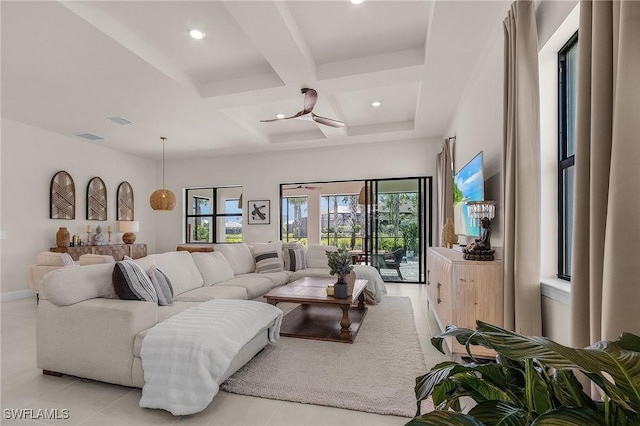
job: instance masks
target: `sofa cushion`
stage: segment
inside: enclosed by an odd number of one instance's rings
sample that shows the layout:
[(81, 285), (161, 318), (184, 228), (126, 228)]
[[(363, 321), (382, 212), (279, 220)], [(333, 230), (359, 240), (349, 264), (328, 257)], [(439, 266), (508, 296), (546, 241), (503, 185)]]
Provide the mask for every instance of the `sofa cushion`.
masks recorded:
[(281, 257), (281, 252), (282, 242), (277, 243), (259, 244), (253, 244), (253, 249), (256, 271), (259, 273), (283, 271), (283, 263)]
[(190, 308), (198, 305), (199, 303), (194, 302), (180, 301), (174, 301), (173, 305), (161, 306), (157, 306), (157, 323), (161, 322), (169, 318), (178, 313)]
[(267, 278), (256, 276), (250, 277), (245, 276), (241, 277), (236, 277), (232, 279), (215, 285), (214, 288), (220, 286), (230, 286), (241, 287), (246, 289), (248, 299), (253, 299), (266, 293), (272, 288), (271, 281)]
[(182, 293), (195, 288), (202, 287), (203, 283), (203, 279), (190, 253), (186, 251), (175, 251), (158, 254), (153, 254), (148, 257), (154, 260), (156, 266), (160, 268), (169, 278), (173, 287), (174, 293), (174, 297)]
[(113, 256), (109, 255), (89, 254), (84, 254), (79, 257), (79, 265), (83, 266), (95, 264), (114, 263), (116, 262)]
[(57, 269), (48, 273), (44, 276), (40, 292), (40, 298), (50, 300), (54, 305), (63, 306), (71, 305), (86, 300), (97, 298), (118, 298), (115, 292), (112, 282), (112, 278), (113, 264), (102, 264), (100, 265), (91, 265), (80, 267), (66, 267)]
[(207, 286), (191, 290), (180, 295), (175, 299), (177, 300), (185, 302), (202, 302), (214, 299), (230, 299), (247, 300), (247, 290), (243, 287), (235, 286), (237, 287), (215, 285), (217, 286)]
[(158, 303), (158, 296), (152, 283), (149, 277), (146, 273), (139, 265), (132, 261), (128, 260), (124, 260), (116, 263), (113, 269), (112, 276), (113, 285), (116, 293), (121, 299), (130, 300), (138, 300)]
[(234, 272), (231, 266), (223, 254), (219, 252), (192, 252), (191, 254), (193, 259), (203, 278), (204, 285), (208, 286), (234, 278)]
[(253, 256), (249, 247), (246, 243), (240, 243), (238, 244), (217, 244), (214, 246), (214, 250), (223, 254), (231, 266), (235, 275), (250, 273), (255, 271), (255, 264)]
[(165, 306), (173, 304), (173, 289), (170, 281), (166, 274), (159, 269), (155, 265), (149, 269), (148, 274), (151, 281), (157, 294), (158, 298), (158, 305)]
[[(132, 260), (143, 268), (143, 270), (148, 271), (151, 267), (156, 265), (155, 261), (152, 257), (148, 256), (144, 256), (146, 257), (135, 259)], [(123, 257), (126, 259), (131, 259), (127, 256)]]
[(248, 278), (268, 278), (271, 282), (271, 288), (273, 288), (287, 284), (292, 276), (294, 272), (286, 271), (279, 271), (275, 272), (271, 272), (256, 274), (257, 273), (239, 275), (237, 278), (247, 277)]
[(291, 271), (293, 272), (302, 269), (306, 268), (306, 258), (304, 249), (300, 249), (284, 248), (283, 250), (284, 266), (284, 270)]
[(37, 264), (44, 266), (73, 266), (74, 262), (71, 256), (67, 253), (43, 252), (37, 255)]
[(309, 245), (307, 252), (307, 267), (312, 268), (328, 268), (328, 260), (326, 255), (326, 251), (337, 251), (337, 247), (333, 246), (325, 245)]

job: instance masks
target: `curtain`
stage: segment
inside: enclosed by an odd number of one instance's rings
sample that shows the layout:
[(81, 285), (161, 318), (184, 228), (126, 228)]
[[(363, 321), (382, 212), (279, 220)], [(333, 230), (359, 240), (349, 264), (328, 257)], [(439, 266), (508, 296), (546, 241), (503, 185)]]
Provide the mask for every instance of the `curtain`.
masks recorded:
[(533, 0), (514, 2), (504, 22), (505, 39), (503, 164), (504, 236), (504, 324), (506, 328), (527, 335), (541, 335), (541, 329), (539, 207), (540, 158), (539, 147), (539, 98), (537, 33)]
[(437, 233), (435, 241), (435, 246), (443, 246), (442, 233), (447, 218), (453, 219), (453, 172), (451, 154), (450, 140), (455, 138), (448, 138), (444, 140), (442, 151), (437, 157), (437, 195), (438, 199), (437, 218)]
[(583, 347), (600, 340), (613, 340), (626, 330), (640, 335), (640, 261), (637, 245), (640, 239), (640, 99), (640, 1), (581, 1), (578, 46), (578, 97), (575, 169), (571, 321), (572, 346)]

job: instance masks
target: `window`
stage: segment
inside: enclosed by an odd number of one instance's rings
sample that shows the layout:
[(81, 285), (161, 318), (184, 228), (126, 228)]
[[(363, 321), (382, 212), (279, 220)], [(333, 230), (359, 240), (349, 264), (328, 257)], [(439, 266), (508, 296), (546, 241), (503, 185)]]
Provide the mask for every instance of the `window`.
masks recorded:
[(362, 206), (358, 204), (358, 194), (345, 194), (339, 195), (322, 196), (320, 199), (320, 207), (321, 243), (323, 244), (354, 249), (363, 249), (362, 237), (364, 229), (364, 218), (361, 210)]
[(282, 226), (282, 241), (298, 241), (305, 245), (307, 244), (308, 232), (307, 233), (308, 205), (308, 201), (307, 196), (293, 196), (291, 197), (283, 197), (281, 210), (282, 214), (281, 222)]
[(571, 276), (573, 220), (574, 173), (575, 169), (574, 162), (576, 131), (577, 79), (578, 35), (577, 31), (560, 50), (558, 54), (558, 98), (559, 102), (558, 113), (558, 244), (558, 278), (569, 280)]
[(223, 187), (219, 188), (208, 188), (186, 189), (187, 204), (186, 209), (186, 243), (235, 243), (242, 242), (242, 208), (239, 204), (239, 200), (242, 193), (242, 187)]

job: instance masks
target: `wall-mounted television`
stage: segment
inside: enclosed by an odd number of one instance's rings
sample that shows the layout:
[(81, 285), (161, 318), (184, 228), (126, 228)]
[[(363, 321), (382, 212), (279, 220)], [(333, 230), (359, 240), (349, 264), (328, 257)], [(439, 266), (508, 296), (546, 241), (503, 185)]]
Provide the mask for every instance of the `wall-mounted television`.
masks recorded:
[(471, 160), (455, 174), (453, 183), (454, 215), (455, 233), (459, 235), (478, 236), (480, 231), (479, 227), (473, 226), (468, 211), (466, 203), (469, 201), (484, 201), (483, 156), (482, 151)]

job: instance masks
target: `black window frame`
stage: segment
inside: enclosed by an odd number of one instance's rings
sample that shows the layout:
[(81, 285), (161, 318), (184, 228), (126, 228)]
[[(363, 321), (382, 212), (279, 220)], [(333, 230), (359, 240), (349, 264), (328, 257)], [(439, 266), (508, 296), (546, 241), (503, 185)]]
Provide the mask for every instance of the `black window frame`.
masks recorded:
[[(240, 213), (219, 213), (217, 208), (218, 204), (218, 189), (224, 189), (230, 187), (200, 187), (196, 188), (189, 188), (185, 189), (185, 200), (189, 200), (189, 191), (212, 190), (211, 209), (211, 213), (205, 214), (195, 214), (191, 213), (193, 206), (186, 202), (185, 211), (185, 242), (189, 244), (214, 244), (229, 243), (225, 241), (222, 242), (218, 241), (217, 228), (217, 218), (236, 217), (240, 219), (240, 223), (243, 223), (243, 211)], [(196, 219), (210, 218), (211, 222), (211, 230), (210, 241), (191, 241), (188, 224), (191, 218)], [(206, 198), (194, 194), (194, 198)]]
[[(577, 48), (578, 38), (578, 32), (575, 32), (558, 52), (558, 172), (558, 250), (557, 254), (558, 260), (558, 268), (557, 277), (564, 280), (570, 281), (571, 277), (570, 270), (571, 266), (567, 261), (572, 249), (568, 236), (572, 234), (566, 225), (568, 220), (567, 201), (565, 198), (565, 172), (575, 165), (575, 154), (569, 155), (568, 130), (568, 122), (567, 118), (568, 112), (568, 72), (566, 64), (567, 53), (574, 48)], [(573, 220), (571, 220), (571, 226), (573, 226)]]

